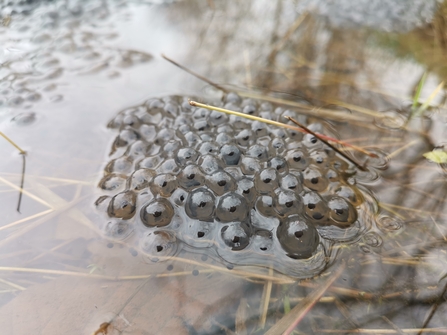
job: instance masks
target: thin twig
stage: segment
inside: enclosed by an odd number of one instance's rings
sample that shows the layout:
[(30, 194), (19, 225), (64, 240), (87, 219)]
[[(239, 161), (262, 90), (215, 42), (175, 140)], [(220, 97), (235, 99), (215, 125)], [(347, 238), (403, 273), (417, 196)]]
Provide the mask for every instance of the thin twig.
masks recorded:
[(219, 85), (204, 77), (192, 71), (171, 59), (166, 56), (167, 55), (162, 54), (161, 56), (166, 60), (183, 70), (201, 80), (218, 89), (224, 92), (224, 93), (228, 93), (228, 90)]
[(298, 125), (298, 126), (302, 128), (308, 133), (312, 135), (318, 139), (331, 148), (339, 154), (344, 158), (355, 165), (358, 168), (363, 171), (367, 171), (367, 169), (356, 161), (344, 153), (324, 139), (318, 134), (314, 132), (302, 124), (295, 120), (291, 117), (289, 116), (285, 116), (285, 118), (289, 120)]
[(21, 179), (19, 195), (18, 203), (17, 208), (17, 212), (21, 213), (20, 212), (20, 208), (22, 199), (24, 183), (25, 176), (26, 160), (26, 155), (23, 153), (21, 153), (22, 159), (22, 168)]
[(20, 152), (20, 154), (25, 155), (26, 153), (26, 151), (25, 151), (18, 146), (18, 145), (2, 132), (0, 132), (0, 136), (2, 136), (4, 138)]

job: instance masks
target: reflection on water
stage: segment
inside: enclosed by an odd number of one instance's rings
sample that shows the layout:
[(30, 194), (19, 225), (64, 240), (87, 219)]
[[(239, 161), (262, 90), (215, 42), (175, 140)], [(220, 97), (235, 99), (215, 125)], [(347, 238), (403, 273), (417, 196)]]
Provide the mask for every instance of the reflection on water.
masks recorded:
[[(358, 17), (338, 16), (346, 4), (333, 2), (325, 10), (318, 1), (249, 2), (199, 1), (152, 4), (111, 1), (12, 2), (1, 5), (0, 129), (28, 152), (26, 181), (21, 213), (16, 212), (22, 158), (5, 141), (0, 142), (0, 195), (2, 210), (0, 250), (0, 324), (7, 334), (102, 334), (165, 334), (244, 334), (281, 333), (296, 320), (302, 318), (299, 328), (302, 333), (402, 332), (417, 333), (423, 328), (430, 333), (446, 332), (445, 320), (446, 206), (445, 170), (422, 155), (446, 143), (447, 125), (441, 90), (424, 116), (407, 121), (416, 87), (427, 63), (429, 74), (418, 102), (424, 102), (441, 80), (444, 65), (434, 64), (437, 58), (408, 53), (411, 48), (398, 49), (401, 36), (425, 47), (424, 36), (434, 30), (436, 42), (442, 46), (442, 9), (430, 26), (425, 26), (435, 2), (414, 1), (398, 16), (400, 2), (388, 10), (376, 9), (364, 26), (346, 30), (345, 21), (358, 22)], [(152, 264), (145, 253), (160, 246), (166, 249), (174, 235), (155, 233), (136, 246), (126, 237), (130, 227), (124, 222), (103, 228), (94, 203), (101, 191), (96, 187), (105, 170), (109, 178), (100, 183), (106, 188), (120, 187), (123, 177), (113, 175), (116, 168), (134, 168), (126, 159), (108, 165), (109, 147), (122, 148), (106, 125), (121, 111), (151, 98), (173, 95), (200, 96), (205, 102), (218, 100), (220, 93), (161, 59), (160, 52), (234, 91), (244, 100), (264, 101), (294, 111), (305, 124), (321, 124), (326, 133), (379, 155), (373, 160), (348, 147), (343, 148), (357, 160), (368, 165), (368, 172), (357, 171), (348, 181), (378, 201), (370, 208), (359, 208), (344, 184), (340, 197), (349, 197), (368, 229), (351, 243), (335, 243), (330, 252), (338, 257), (318, 278), (297, 281), (265, 267), (232, 266), (246, 261), (237, 257), (223, 265), (211, 254), (179, 250), (170, 260)], [(378, 21), (387, 29), (407, 30), (419, 25), (419, 29), (399, 36), (372, 30)], [(295, 267), (290, 271), (276, 264), (272, 267), (301, 278)], [(130, 214), (126, 208), (111, 209), (122, 218)], [(334, 232), (319, 231), (324, 238), (330, 238)], [(207, 215), (196, 210), (184, 216)], [(272, 253), (282, 262), (287, 255)], [(328, 19), (321, 17), (334, 6)], [(158, 128), (157, 136), (170, 135)], [(396, 21), (401, 16), (410, 18), (404, 22)], [(109, 208), (108, 201), (97, 205)], [(132, 138), (131, 131), (122, 135)]]

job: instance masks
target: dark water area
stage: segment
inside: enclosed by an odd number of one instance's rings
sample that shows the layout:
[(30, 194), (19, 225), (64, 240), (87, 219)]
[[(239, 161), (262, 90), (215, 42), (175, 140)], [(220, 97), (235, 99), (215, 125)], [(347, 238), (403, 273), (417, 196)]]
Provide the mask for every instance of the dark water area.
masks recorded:
[[(446, 209), (447, 121), (443, 83), (446, 78), (446, 5), (440, 1), (277, 1), (103, 1), (0, 1), (0, 131), (27, 152), (25, 181), (20, 208), (17, 212), (23, 157), (4, 139), (0, 137), (0, 326), (6, 334), (291, 334), (360, 334), (446, 334), (447, 224)], [(316, 132), (347, 143), (334, 145), (351, 158), (347, 160), (312, 135), (189, 106), (187, 98), (293, 125), (284, 116), (291, 116)], [(232, 92), (228, 94), (171, 64), (160, 55), (167, 56)], [(366, 166), (364, 172), (352, 162)]]

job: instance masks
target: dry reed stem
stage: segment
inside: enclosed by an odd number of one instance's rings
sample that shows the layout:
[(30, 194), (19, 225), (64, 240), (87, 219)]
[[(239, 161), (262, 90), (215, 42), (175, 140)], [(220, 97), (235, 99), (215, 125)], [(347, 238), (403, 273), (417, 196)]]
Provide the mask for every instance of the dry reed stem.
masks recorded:
[(6, 225), (0, 227), (0, 231), (11, 228), (11, 227), (15, 227), (15, 226), (20, 224), (45, 215), (50, 213), (54, 211), (53, 209), (49, 209), (42, 212), (40, 212), (22, 219), (18, 220)]
[[(273, 281), (269, 280), (265, 283), (264, 287), (261, 300), (260, 311), (260, 317), (258, 326), (260, 329), (264, 329), (267, 318), (269, 304), (271, 296), (272, 286), (272, 282)], [(269, 271), (269, 275), (273, 277), (273, 270), (270, 266)]]
[(9, 186), (19, 191), (21, 191), (26, 195), (34, 200), (51, 209), (55, 209), (52, 206), (42, 199), (29, 192), (25, 190), (23, 190), (19, 187), (15, 185), (7, 180), (1, 177), (0, 176), (0, 181)]
[(0, 136), (1, 136), (13, 146), (21, 153), (19, 154), (26, 155), (26, 151), (25, 151), (18, 146), (18, 145), (2, 132), (0, 130)]
[(341, 275), (345, 268), (345, 263), (343, 263), (326, 281), (324, 284), (320, 285), (317, 289), (313, 291), (300, 303), (296, 306), (287, 314), (266, 332), (265, 335), (277, 335), (281, 334), (286, 335), (290, 335), (301, 321), (330, 287), (335, 281)]

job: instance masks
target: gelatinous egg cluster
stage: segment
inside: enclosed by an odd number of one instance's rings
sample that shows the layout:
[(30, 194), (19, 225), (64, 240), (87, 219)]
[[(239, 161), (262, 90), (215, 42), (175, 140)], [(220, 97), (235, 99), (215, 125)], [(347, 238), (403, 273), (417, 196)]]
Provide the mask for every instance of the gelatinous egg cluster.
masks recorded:
[[(347, 181), (355, 172), (354, 168), (313, 135), (268, 125), (264, 123), (191, 106), (185, 97), (170, 96), (162, 99), (152, 99), (141, 105), (121, 111), (108, 126), (119, 131), (110, 154), (112, 159), (107, 165), (99, 187), (107, 194), (98, 199), (97, 205), (108, 213), (104, 229), (106, 235), (113, 239), (123, 239), (132, 235), (142, 252), (155, 260), (175, 254), (181, 246), (196, 250), (202, 248), (215, 253), (226, 262), (236, 264), (269, 265), (280, 271), (297, 276), (307, 269), (322, 269), (327, 261), (329, 244), (354, 238), (362, 231), (357, 208), (363, 204), (362, 193)], [(296, 112), (251, 99), (243, 99), (231, 92), (218, 105), (236, 111), (284, 122), (286, 116), (303, 120)], [(323, 132), (320, 124), (310, 124), (315, 131)]]

